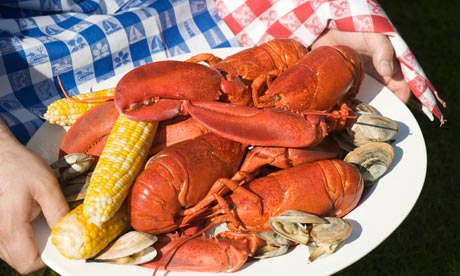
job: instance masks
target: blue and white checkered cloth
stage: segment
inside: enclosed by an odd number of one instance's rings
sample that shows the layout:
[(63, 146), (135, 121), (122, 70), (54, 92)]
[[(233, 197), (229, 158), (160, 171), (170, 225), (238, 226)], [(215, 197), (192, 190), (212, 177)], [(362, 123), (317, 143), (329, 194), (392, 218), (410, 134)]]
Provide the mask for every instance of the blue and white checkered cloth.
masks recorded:
[(213, 0), (152, 0), (148, 1), (134, 0), (3, 0), (0, 4), (0, 117), (18, 139), (25, 144), (44, 122), (41, 116), (46, 112), (46, 106), (63, 96), (57, 84), (56, 76), (60, 76), (67, 92), (71, 95), (89, 91), (92, 86), (117, 74), (126, 72), (137, 66), (157, 60), (185, 53), (205, 51), (212, 48), (241, 46), (233, 34), (217, 14)]

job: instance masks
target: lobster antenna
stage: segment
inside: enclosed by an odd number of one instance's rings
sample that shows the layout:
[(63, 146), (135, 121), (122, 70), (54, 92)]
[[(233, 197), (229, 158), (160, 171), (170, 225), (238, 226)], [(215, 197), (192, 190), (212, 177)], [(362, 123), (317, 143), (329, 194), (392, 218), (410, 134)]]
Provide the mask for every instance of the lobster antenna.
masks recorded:
[(343, 118), (350, 119), (355, 119), (358, 117), (355, 115), (346, 115), (338, 113), (330, 112), (326, 112), (314, 110), (309, 110), (305, 112), (302, 112), (302, 114), (311, 115), (321, 115), (327, 117)]
[(80, 103), (89, 103), (93, 102), (104, 101), (112, 100), (115, 98), (112, 96), (100, 96), (90, 97), (83, 99), (78, 99), (69, 95), (68, 94), (64, 88), (60, 78), (58, 74), (56, 77), (59, 86), (62, 92), (66, 98), (72, 101)]

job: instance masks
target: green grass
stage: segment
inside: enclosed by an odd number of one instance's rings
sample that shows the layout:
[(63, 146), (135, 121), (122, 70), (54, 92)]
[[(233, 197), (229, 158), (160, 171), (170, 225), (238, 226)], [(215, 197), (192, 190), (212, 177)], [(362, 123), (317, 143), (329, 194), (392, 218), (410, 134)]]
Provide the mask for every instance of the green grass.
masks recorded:
[[(460, 194), (460, 185), (456, 184), (460, 174), (460, 167), (458, 155), (460, 151), (457, 125), (459, 100), (460, 77), (459, 40), (457, 36), (460, 25), (460, 18), (457, 13), (460, 9), (459, 1), (405, 0), (381, 0), (380, 2), (396, 27), (412, 50), (433, 84), (438, 90), (442, 98), (448, 102), (448, 108), (442, 110), (448, 121), (446, 125), (440, 128), (438, 122), (431, 122), (422, 114), (414, 111), (425, 138), (428, 155), (428, 167), (425, 184), (419, 199), (410, 214), (397, 230), (390, 235), (384, 242), (366, 256), (349, 267), (336, 274), (336, 276), (361, 275), (460, 275), (460, 243), (458, 209), (460, 204), (457, 198)], [(4, 263), (0, 263), (0, 275), (11, 276), (19, 275)], [(56, 276), (50, 269), (44, 269), (28, 276)], [(390, 197), (387, 204), (391, 204)]]

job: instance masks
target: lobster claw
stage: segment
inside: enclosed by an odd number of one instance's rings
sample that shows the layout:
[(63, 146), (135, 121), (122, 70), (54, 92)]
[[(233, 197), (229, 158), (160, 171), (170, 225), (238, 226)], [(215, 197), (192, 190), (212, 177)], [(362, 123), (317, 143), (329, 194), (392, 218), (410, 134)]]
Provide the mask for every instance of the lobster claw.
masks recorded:
[(126, 117), (132, 120), (145, 121), (161, 121), (171, 119), (181, 114), (180, 108), (182, 102), (181, 100), (167, 99), (161, 99), (154, 104), (146, 105), (141, 108), (135, 109), (129, 111), (125, 111), (124, 113)]
[(315, 115), (302, 115), (279, 109), (259, 109), (246, 106), (235, 105), (230, 103), (202, 101), (186, 101), (185, 107), (191, 116), (208, 128), (219, 135), (228, 139), (234, 140), (247, 145), (291, 147), (300, 147), (313, 146), (321, 142), (327, 134), (327, 127), (323, 116)]
[(116, 107), (119, 112), (125, 114), (130, 119), (146, 121), (152, 121), (169, 119), (180, 114), (182, 101), (187, 99), (206, 100), (213, 101), (219, 99), (221, 92), (219, 89), (223, 76), (216, 70), (207, 66), (196, 63), (170, 60), (168, 61), (161, 61), (145, 64), (130, 71), (120, 79), (116, 86), (114, 102)]
[(59, 158), (71, 153), (84, 153), (96, 156), (100, 155), (110, 132), (119, 114), (112, 101), (107, 101), (93, 108), (78, 119), (66, 133), (62, 139), (60, 147)]

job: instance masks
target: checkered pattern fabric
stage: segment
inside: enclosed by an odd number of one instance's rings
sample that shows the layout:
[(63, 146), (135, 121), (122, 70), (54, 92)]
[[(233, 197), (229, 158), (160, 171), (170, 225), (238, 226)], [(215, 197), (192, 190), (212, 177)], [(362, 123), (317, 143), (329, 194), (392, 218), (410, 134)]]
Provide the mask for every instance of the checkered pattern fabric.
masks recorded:
[(436, 92), (429, 82), (412, 54), (376, 2), (369, 0), (337, 1), (271, 0), (78, 0), (2, 0), (0, 4), (0, 117), (22, 143), (26, 143), (43, 122), (41, 117), (50, 103), (63, 96), (57, 84), (56, 76), (60, 77), (70, 95), (87, 91), (97, 83), (146, 63), (189, 52), (198, 52), (220, 47), (252, 46), (277, 37), (292, 37), (309, 45), (327, 28), (351, 31), (367, 31), (384, 33), (389, 35), (403, 68), (403, 72), (413, 91), (423, 104), (428, 115), (432, 113), (443, 122), (442, 114), (436, 105)]
[(71, 95), (87, 91), (97, 83), (120, 73), (126, 72), (142, 64), (189, 52), (198, 52), (220, 47), (233, 47), (240, 46), (234, 35), (217, 14), (213, 0), (137, 1), (131, 0), (37, 1), (7, 1), (0, 2), (0, 72), (0, 117), (22, 143), (26, 143), (43, 122), (41, 117), (50, 103), (63, 96), (57, 84), (56, 76), (60, 77), (67, 92)]
[(410, 49), (398, 33), (378, 3), (372, 0), (242, 0), (227, 1), (223, 0), (216, 0), (216, 7), (220, 15), (236, 35), (242, 45), (247, 46), (259, 44), (278, 37), (287, 37), (296, 39), (310, 46), (314, 41), (326, 28), (344, 31), (371, 32), (380, 33), (388, 35), (393, 46), (397, 57), (401, 64), (402, 72), (412, 91), (422, 104), (422, 110), (433, 120), (433, 114), (444, 124), (444, 118), (436, 102), (440, 102), (445, 107), (445, 102), (439, 97), (437, 92), (431, 84)]

